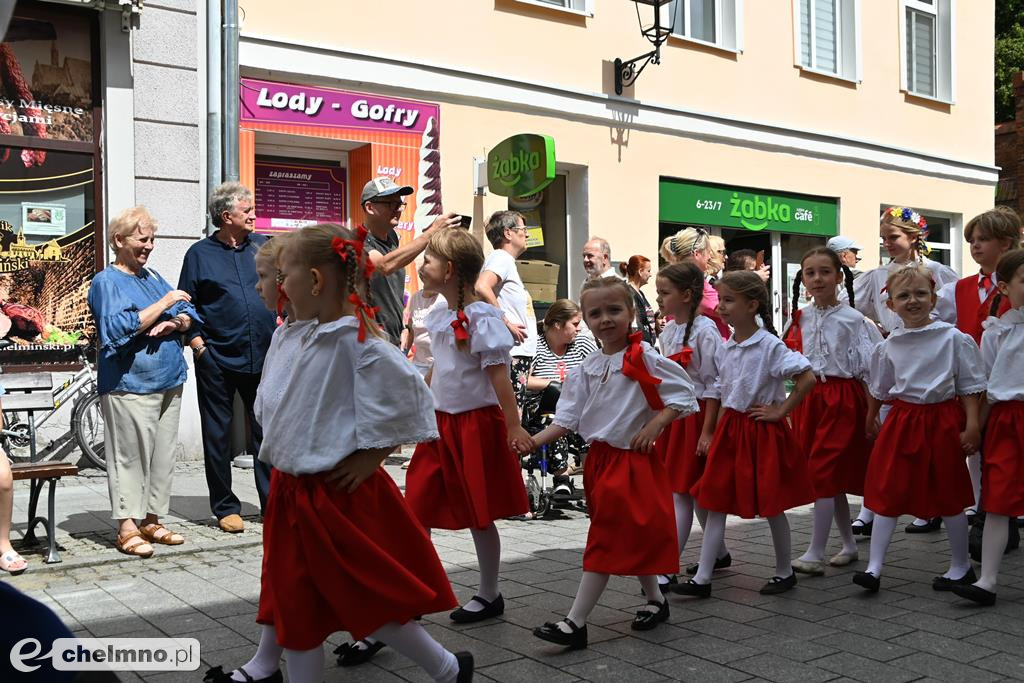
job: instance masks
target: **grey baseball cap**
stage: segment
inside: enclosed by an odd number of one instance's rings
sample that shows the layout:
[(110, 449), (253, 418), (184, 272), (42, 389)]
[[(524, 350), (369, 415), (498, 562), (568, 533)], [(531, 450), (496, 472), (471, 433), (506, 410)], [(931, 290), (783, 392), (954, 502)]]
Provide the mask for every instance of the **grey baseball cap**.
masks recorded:
[(361, 199), (361, 204), (381, 198), (393, 196), (405, 196), (411, 194), (415, 191), (413, 187), (409, 186), (399, 186), (389, 177), (384, 176), (375, 178), (367, 183), (362, 190)]
[(842, 236), (836, 236), (829, 239), (826, 244), (827, 248), (838, 253), (844, 251), (857, 251), (862, 250), (860, 246), (850, 238)]

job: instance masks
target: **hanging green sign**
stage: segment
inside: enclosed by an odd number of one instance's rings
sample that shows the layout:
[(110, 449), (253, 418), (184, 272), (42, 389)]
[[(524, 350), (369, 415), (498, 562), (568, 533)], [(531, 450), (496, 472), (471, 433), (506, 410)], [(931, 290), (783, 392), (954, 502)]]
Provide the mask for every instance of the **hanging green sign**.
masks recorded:
[(495, 194), (511, 197), (521, 197), (536, 193), (543, 189), (555, 179), (555, 150), (553, 138), (545, 135), (529, 134), (520, 134), (508, 138), (494, 147), (488, 155), (487, 161), (489, 190)]
[(838, 199), (749, 189), (671, 179), (660, 179), (659, 220), (663, 222), (687, 223), (761, 231), (766, 230), (791, 233), (831, 236), (838, 234)]

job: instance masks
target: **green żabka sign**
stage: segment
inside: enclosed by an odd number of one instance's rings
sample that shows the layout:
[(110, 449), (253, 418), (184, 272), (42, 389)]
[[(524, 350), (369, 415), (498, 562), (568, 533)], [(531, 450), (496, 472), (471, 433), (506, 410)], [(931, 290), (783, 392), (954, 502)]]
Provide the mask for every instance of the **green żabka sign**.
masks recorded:
[(545, 135), (529, 134), (520, 134), (508, 138), (497, 145), (490, 152), (487, 159), (488, 175), (488, 186), (491, 192), (499, 195), (511, 197), (520, 197), (533, 194), (543, 189), (555, 179), (555, 150), (553, 138)]
[(688, 223), (761, 231), (765, 230), (792, 233), (820, 235), (830, 237), (838, 234), (838, 199), (772, 192), (668, 179), (661, 179), (659, 218), (661, 222)]

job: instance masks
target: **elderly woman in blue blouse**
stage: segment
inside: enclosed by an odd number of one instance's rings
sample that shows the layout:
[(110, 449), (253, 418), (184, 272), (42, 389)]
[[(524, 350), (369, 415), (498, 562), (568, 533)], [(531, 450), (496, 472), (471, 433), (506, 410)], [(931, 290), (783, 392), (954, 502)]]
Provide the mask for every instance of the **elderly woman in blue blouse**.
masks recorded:
[(180, 400), (188, 372), (182, 349), (182, 335), (196, 320), (201, 322), (186, 292), (174, 289), (155, 271), (145, 267), (154, 246), (155, 221), (143, 206), (128, 209), (113, 219), (108, 228), (108, 243), (116, 255), (112, 263), (94, 277), (87, 298), (98, 328), (98, 382), (105, 425), (105, 449), (112, 517), (119, 521), (117, 548), (123, 553), (143, 557), (152, 556), (155, 544), (180, 545), (185, 538), (160, 524), (159, 517), (168, 513), (179, 422)]

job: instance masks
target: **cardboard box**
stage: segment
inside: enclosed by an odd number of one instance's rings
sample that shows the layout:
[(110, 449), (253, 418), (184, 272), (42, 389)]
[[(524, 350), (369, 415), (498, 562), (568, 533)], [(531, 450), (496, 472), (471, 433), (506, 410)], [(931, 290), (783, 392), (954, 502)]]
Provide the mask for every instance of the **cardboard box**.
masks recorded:
[(560, 267), (558, 264), (547, 262), (540, 260), (518, 260), (516, 263), (520, 276), (524, 283), (531, 283), (545, 285), (557, 285)]
[(535, 304), (549, 304), (553, 302), (557, 299), (557, 284), (540, 284), (526, 282), (524, 285)]

